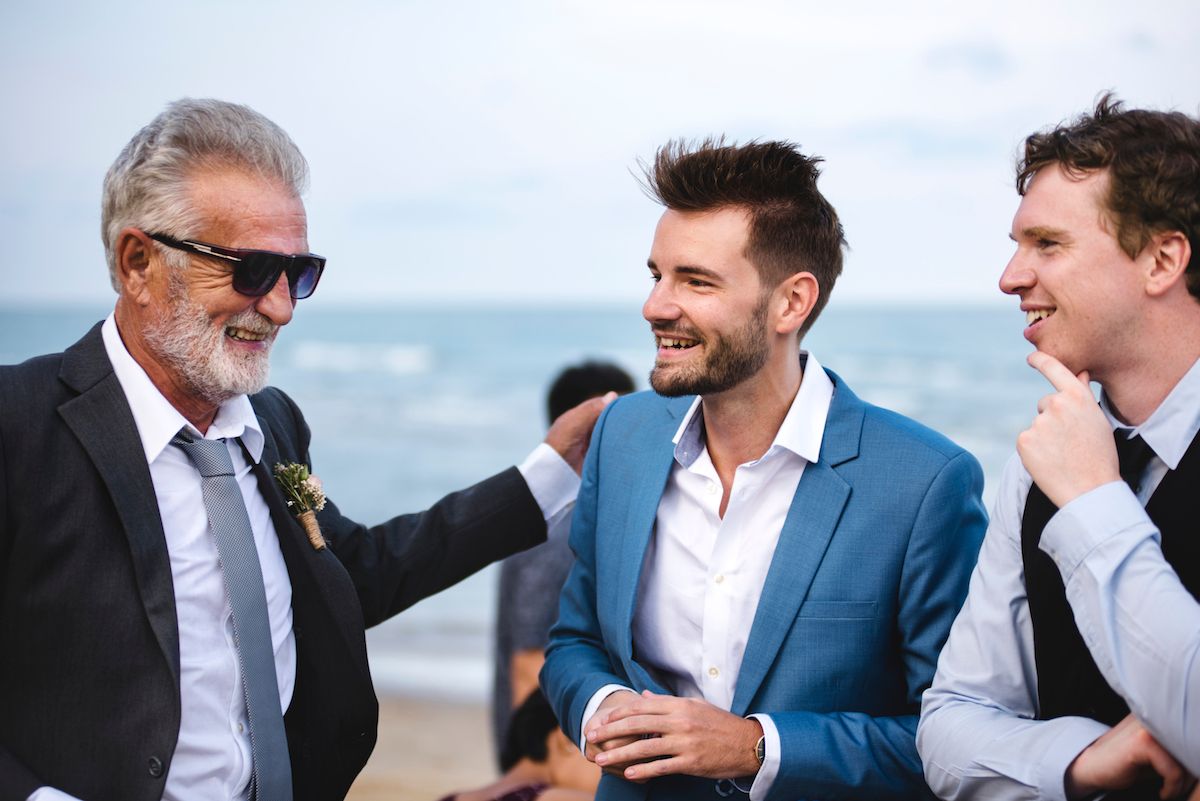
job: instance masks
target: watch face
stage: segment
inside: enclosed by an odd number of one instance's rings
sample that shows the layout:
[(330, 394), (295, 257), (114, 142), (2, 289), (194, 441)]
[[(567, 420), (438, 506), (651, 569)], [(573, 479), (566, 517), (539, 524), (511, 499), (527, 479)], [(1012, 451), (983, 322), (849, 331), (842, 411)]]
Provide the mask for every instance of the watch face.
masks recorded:
[(765, 760), (765, 735), (760, 737), (755, 746), (755, 755), (760, 766), (762, 765)]

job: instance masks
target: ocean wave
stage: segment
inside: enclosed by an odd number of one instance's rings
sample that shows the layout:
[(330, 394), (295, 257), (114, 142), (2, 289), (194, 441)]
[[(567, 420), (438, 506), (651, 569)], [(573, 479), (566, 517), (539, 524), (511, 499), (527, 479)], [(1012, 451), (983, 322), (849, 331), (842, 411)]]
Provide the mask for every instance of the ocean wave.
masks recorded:
[(374, 651), (369, 653), (369, 664), (376, 691), (381, 695), (391, 695), (433, 697), (446, 700), (471, 701), (483, 701), (489, 698), (492, 664), (486, 656), (381, 653)]
[(432, 348), (422, 345), (375, 343), (345, 343), (314, 341), (303, 341), (293, 344), (290, 356), (290, 366), (298, 370), (343, 373), (368, 373), (373, 372), (407, 376), (429, 373), (432, 369), (435, 360)]

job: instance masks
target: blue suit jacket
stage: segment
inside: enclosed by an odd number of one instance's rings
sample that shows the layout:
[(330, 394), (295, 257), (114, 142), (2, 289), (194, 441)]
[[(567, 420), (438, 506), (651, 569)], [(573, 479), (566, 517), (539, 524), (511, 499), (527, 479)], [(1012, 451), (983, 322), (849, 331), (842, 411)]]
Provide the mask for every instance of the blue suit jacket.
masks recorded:
[[(736, 714), (769, 713), (780, 732), (781, 766), (768, 798), (929, 798), (914, 740), (921, 695), (933, 677), (936, 659), (962, 602), (987, 522), (981, 502), (982, 474), (976, 459), (944, 437), (900, 415), (864, 403), (832, 372), (835, 387), (818, 461), (805, 468), (780, 535), (749, 636), (730, 711)], [(674, 462), (672, 438), (693, 398), (668, 399), (642, 392), (613, 402), (597, 423), (583, 475), (570, 541), (578, 559), (566, 584), (541, 680), (568, 737), (578, 743), (584, 709), (592, 695), (606, 683), (624, 684), (637, 691), (668, 692), (636, 658), (631, 632), (641, 570), (663, 490)], [(605, 775), (598, 799), (717, 798), (729, 793), (729, 784), (691, 777), (664, 777), (643, 786)]]

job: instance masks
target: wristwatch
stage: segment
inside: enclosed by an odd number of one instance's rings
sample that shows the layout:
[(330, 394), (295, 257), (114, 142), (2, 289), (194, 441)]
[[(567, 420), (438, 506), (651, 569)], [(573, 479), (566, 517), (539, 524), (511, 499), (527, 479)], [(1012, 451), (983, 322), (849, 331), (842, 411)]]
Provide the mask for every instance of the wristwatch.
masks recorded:
[(754, 749), (754, 754), (758, 763), (759, 767), (761, 767), (765, 760), (765, 734), (758, 739)]

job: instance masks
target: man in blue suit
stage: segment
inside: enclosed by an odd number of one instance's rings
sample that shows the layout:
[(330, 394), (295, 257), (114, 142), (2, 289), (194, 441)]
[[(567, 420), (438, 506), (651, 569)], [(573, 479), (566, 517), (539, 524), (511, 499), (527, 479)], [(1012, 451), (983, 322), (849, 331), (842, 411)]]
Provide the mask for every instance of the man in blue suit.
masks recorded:
[(610, 405), (597, 424), (586, 463), (570, 541), (578, 559), (565, 587), (541, 680), (565, 730), (605, 772), (598, 799), (695, 799), (747, 794), (753, 799), (928, 797), (913, 739), (921, 697), (963, 596), (985, 527), (979, 465), (969, 453), (911, 420), (860, 401), (841, 379), (799, 348), (841, 271), (844, 237), (836, 213), (817, 189), (818, 161), (779, 141), (732, 146), (710, 139), (697, 145), (668, 143), (647, 170), (648, 191), (665, 206), (648, 263), (654, 284), (643, 311), (658, 345), (650, 392), (627, 396)]

